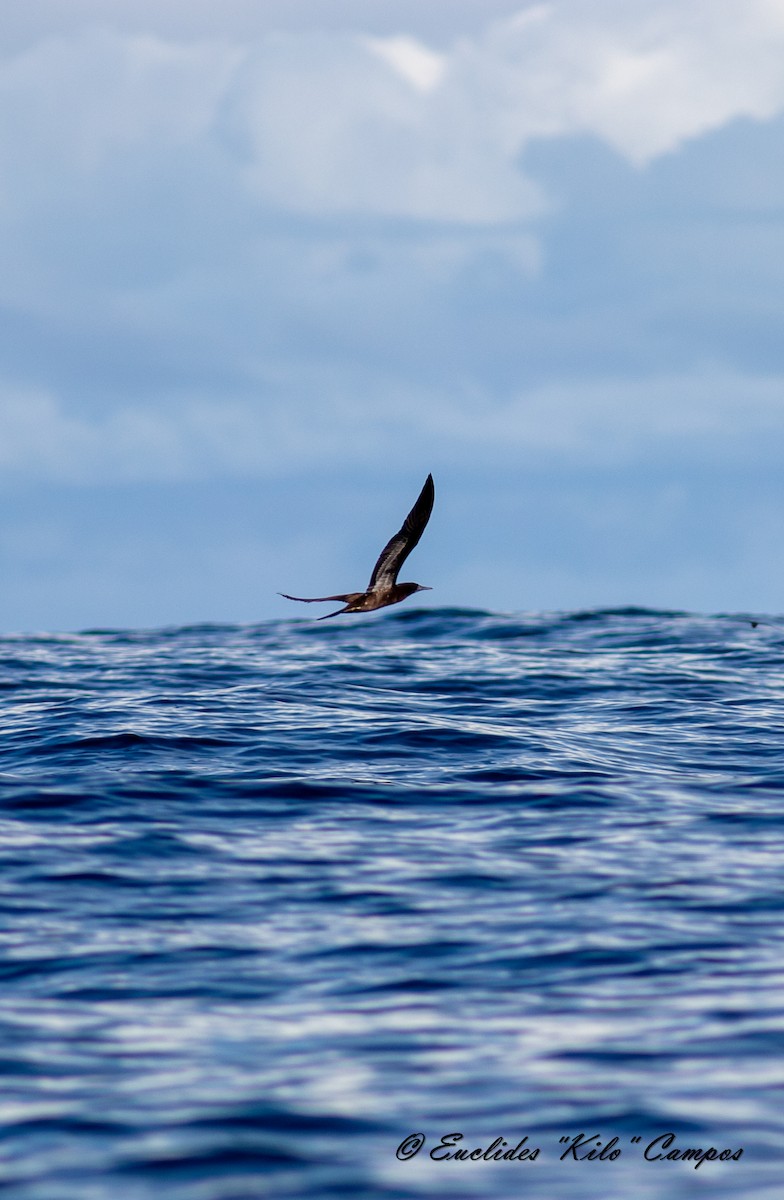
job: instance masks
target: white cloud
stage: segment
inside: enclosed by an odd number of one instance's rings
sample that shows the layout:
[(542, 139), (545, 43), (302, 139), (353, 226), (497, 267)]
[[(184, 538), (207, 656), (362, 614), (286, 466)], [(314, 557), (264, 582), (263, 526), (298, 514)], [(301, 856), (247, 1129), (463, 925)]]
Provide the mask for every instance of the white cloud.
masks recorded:
[[(0, 65), (0, 301), (56, 343), (57, 355), (29, 355), (15, 375), (32, 381), (0, 399), (0, 459), (8, 469), (67, 479), (164, 478), (236, 471), (261, 474), (351, 453), (359, 462), (412, 429), (457, 453), (630, 454), (671, 425), (696, 443), (734, 427), (746, 381), (740, 372), (728, 378), (725, 407), (697, 368), (668, 363), (654, 400), (643, 382), (612, 384), (613, 322), (642, 342), (673, 294), (684, 296), (684, 324), (700, 303), (699, 287), (685, 294), (677, 270), (689, 247), (656, 260), (657, 271), (673, 280), (652, 320), (639, 276), (633, 279), (628, 328), (622, 275), (634, 258), (603, 268), (600, 286), (615, 269), (622, 283), (598, 305), (592, 276), (589, 301), (547, 290), (549, 259), (541, 253), (534, 216), (548, 207), (545, 189), (520, 169), (521, 155), (532, 139), (592, 133), (633, 163), (646, 162), (741, 114), (761, 119), (784, 107), (784, 0), (654, 0), (643, 6), (612, 0), (554, 0), (498, 22), (437, 52), (408, 35), (384, 38), (359, 32), (270, 34), (251, 42), (191, 41), (91, 30), (47, 40)], [(775, 383), (752, 379), (750, 429), (764, 436), (776, 423)], [(524, 384), (527, 362), (539, 355), (538, 377), (558, 379), (564, 347), (599, 384)], [(585, 230), (571, 228), (572, 246), (585, 253)], [(766, 257), (776, 295), (780, 256)], [(714, 239), (704, 257), (723, 262)], [(669, 404), (670, 391), (686, 396), (683, 406)]]
[(479, 413), (451, 414), (451, 436), (473, 446), (478, 455), (484, 447), (499, 461), (520, 453), (597, 468), (632, 463), (712, 462), (718, 457), (727, 462), (752, 462), (779, 455), (784, 431), (784, 380), (778, 377), (744, 377), (721, 370), (706, 370), (679, 375), (662, 375), (641, 380), (611, 378), (571, 384), (559, 383), (537, 388)]
[(711, 371), (643, 380), (606, 379), (587, 383), (555, 384), (527, 390), (504, 402), (470, 389), (461, 394), (348, 373), (303, 368), (258, 399), (199, 396), (165, 398), (154, 407), (135, 403), (98, 416), (73, 415), (53, 394), (0, 391), (0, 466), (6, 479), (21, 475), (56, 482), (83, 484), (206, 479), (228, 477), (268, 478), (336, 467), (381, 468), (391, 460), (406, 460), (412, 448), (433, 462), (527, 470), (547, 462), (559, 468), (569, 464), (593, 470), (636, 464), (646, 465), (733, 463), (746, 466), (779, 460), (784, 429), (784, 378), (746, 377)]
[[(542, 211), (542, 194), (520, 171), (520, 156), (532, 138), (594, 134), (638, 166), (738, 116), (766, 119), (784, 108), (784, 4), (770, 0), (695, 0), (687, 5), (666, 0), (640, 5), (601, 0), (589, 7), (577, 0), (563, 0), (522, 10), (518, 16), (492, 24), (482, 36), (459, 41), (448, 53), (437, 55), (411, 38), (288, 38), (265, 43), (248, 66), (237, 119), (245, 122), (253, 159), (252, 178), (263, 195), (305, 211), (371, 213), (433, 219), (495, 222), (528, 218)], [(379, 58), (393, 69), (394, 78), (379, 69)]]
[(552, 0), (493, 26), (483, 39), (463, 44), (454, 59), (457, 78), (474, 78), (475, 88), (492, 100), (498, 126), (505, 128), (508, 145), (519, 149), (530, 136), (556, 136), (592, 132), (639, 165), (739, 116), (766, 119), (784, 107), (784, 3), (780, 0), (691, 0), (688, 4), (663, 0), (636, 6), (623, 0), (598, 0), (589, 6), (577, 0)]
[(244, 151), (243, 177), (260, 199), (281, 210), (326, 217), (345, 215), (484, 223), (533, 215), (543, 207), (538, 190), (519, 170), (515, 160), (498, 147), (492, 123), (456, 112), (446, 82), (436, 83), (435, 56), (409, 40), (371, 41), (358, 35), (279, 35), (253, 49), (236, 79), (221, 116), (228, 143)]
[(319, 216), (359, 215), (474, 223), (518, 222), (542, 213), (546, 198), (519, 165), (530, 139), (591, 133), (639, 165), (739, 116), (766, 119), (784, 108), (784, 2), (778, 0), (652, 0), (641, 6), (618, 0), (551, 0), (489, 25), (486, 30), (438, 52), (410, 35), (383, 37), (348, 32), (268, 34), (248, 42), (190, 41), (88, 30), (43, 42), (0, 65), (0, 213), (19, 214), (32, 204), (58, 203), (125, 182), (133, 189), (171, 155), (189, 155), (228, 172), (232, 188), (282, 210)]
[(242, 56), (241, 50), (221, 44), (181, 45), (147, 36), (120, 36), (105, 30), (87, 30), (73, 37), (46, 39), (21, 55), (0, 62), (0, 162), (3, 197), (54, 203), (62, 198), (53, 188), (67, 179), (99, 182), (108, 167), (116, 169), (123, 161), (143, 171), (145, 154), (152, 165), (161, 148), (198, 143), (209, 133), (221, 95)]
[(365, 43), (383, 60), (392, 66), (410, 83), (422, 92), (432, 91), (442, 80), (446, 66), (445, 55), (436, 53), (411, 37), (403, 36), (394, 36), (383, 38), (365, 38)]

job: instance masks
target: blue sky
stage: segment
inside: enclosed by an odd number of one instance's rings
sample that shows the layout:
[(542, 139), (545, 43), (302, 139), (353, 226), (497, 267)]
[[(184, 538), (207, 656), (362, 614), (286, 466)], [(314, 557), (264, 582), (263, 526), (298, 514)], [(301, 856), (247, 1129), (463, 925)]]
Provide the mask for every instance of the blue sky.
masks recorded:
[(435, 587), (427, 603), (520, 611), (634, 604), (711, 611), (783, 611), (784, 586), (784, 0), (552, 0), (546, 3), (226, 0), (224, 4), (129, 0), (29, 0), (4, 15), (0, 58), (0, 629), (69, 629), (312, 616), (274, 595), (279, 589), (307, 595), (364, 587), (376, 556), (433, 470), (437, 510), (405, 575)]

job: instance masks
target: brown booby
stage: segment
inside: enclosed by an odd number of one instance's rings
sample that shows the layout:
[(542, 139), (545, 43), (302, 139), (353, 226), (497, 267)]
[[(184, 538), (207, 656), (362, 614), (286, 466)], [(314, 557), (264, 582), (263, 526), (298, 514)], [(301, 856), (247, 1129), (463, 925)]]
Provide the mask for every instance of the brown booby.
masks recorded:
[(417, 500), (405, 520), (402, 527), (389, 541), (382, 551), (375, 565), (366, 591), (313, 598), (296, 597), (283, 593), (278, 593), (285, 598), (307, 603), (333, 601), (345, 601), (345, 607), (318, 619), (327, 619), (346, 612), (368, 612), (400, 602), (417, 591), (433, 589), (416, 583), (396, 583), (397, 576), (405, 560), (418, 543), (431, 515), (435, 495), (433, 477), (429, 474)]

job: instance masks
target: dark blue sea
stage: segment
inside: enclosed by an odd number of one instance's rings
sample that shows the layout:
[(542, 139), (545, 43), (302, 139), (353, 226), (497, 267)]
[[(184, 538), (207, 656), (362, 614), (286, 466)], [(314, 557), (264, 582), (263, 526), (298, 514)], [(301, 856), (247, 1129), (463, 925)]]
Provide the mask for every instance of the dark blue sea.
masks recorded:
[(736, 1197), (781, 1199), (784, 1182), (784, 619), (749, 620), (633, 610), (506, 616), (459, 610), (405, 610), (371, 618), (0, 638), (3, 748), (0, 781), (0, 1192), (5, 1200), (463, 1200), (637, 1200)]

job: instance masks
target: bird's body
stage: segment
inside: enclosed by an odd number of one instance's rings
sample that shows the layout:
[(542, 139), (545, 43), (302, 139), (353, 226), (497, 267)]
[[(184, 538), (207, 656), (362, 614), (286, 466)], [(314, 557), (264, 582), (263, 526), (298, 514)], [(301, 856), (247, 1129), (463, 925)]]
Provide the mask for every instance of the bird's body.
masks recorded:
[(415, 583), (397, 583), (397, 576), (406, 558), (418, 543), (431, 515), (435, 496), (433, 478), (429, 473), (418, 498), (400, 530), (392, 537), (382, 551), (376, 563), (366, 591), (312, 598), (303, 598), (280, 593), (285, 598), (308, 603), (334, 601), (344, 601), (344, 607), (319, 619), (327, 619), (342, 613), (357, 612), (368, 612), (400, 602), (417, 591), (432, 589)]

